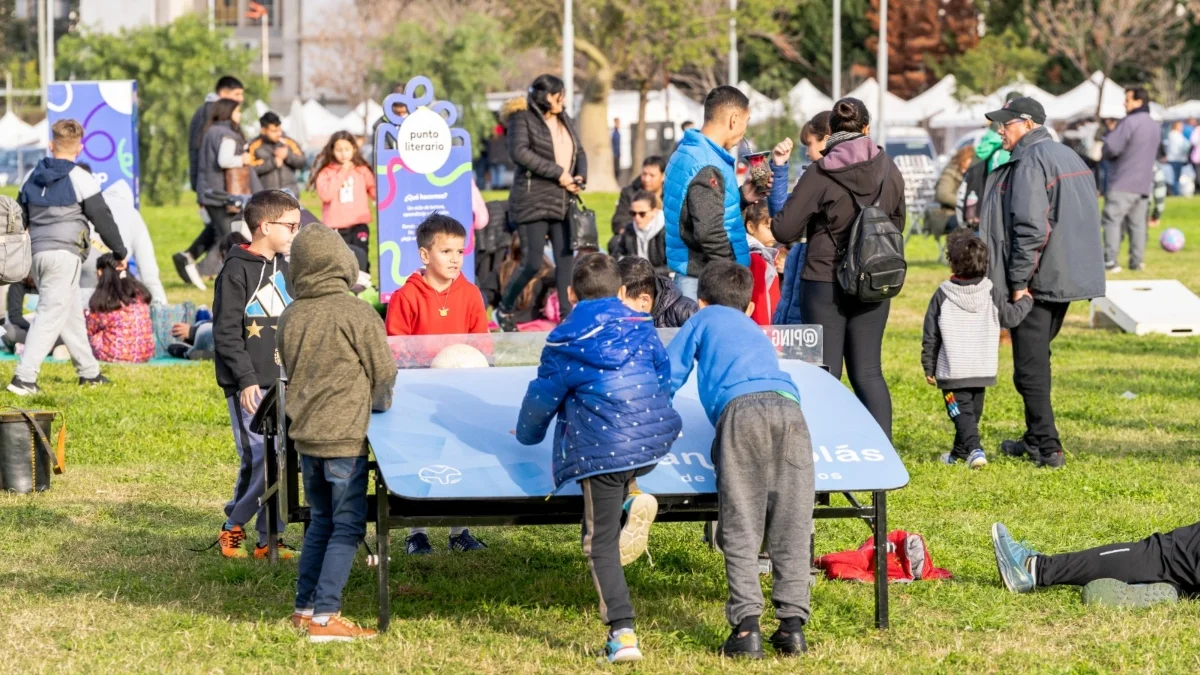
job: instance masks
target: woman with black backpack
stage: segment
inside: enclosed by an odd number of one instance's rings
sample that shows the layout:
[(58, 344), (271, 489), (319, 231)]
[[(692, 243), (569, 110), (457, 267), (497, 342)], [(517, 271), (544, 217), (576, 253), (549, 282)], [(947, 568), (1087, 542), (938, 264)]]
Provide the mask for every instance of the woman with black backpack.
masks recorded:
[[(550, 239), (553, 250), (559, 303), (562, 317), (566, 317), (572, 308), (567, 293), (573, 272), (572, 232), (568, 220), (568, 206), (585, 185), (587, 176), (586, 158), (573, 122), (565, 111), (565, 85), (561, 79), (552, 75), (543, 75), (536, 78), (528, 90), (527, 108), (513, 113), (507, 123), (508, 150), (517, 168), (509, 198), (509, 221), (528, 248), (536, 253), (546, 239)], [(525, 255), (525, 263), (508, 282), (495, 313), (496, 322), (506, 331), (516, 330), (512, 315), (514, 304), (528, 283), (539, 274), (541, 255)]]
[[(843, 357), (853, 390), (890, 439), (891, 435), (892, 402), (881, 368), (882, 340), (890, 309), (890, 299), (904, 282), (903, 233), (906, 213), (903, 176), (885, 152), (868, 136), (870, 119), (865, 105), (859, 99), (843, 98), (835, 104), (830, 120), (830, 132), (824, 156), (805, 172), (782, 209), (772, 219), (772, 230), (778, 242), (788, 244), (807, 235), (808, 247), (802, 277), (804, 285), (801, 306), (806, 322), (823, 325), (824, 360), (831, 374), (841, 379)], [(882, 258), (888, 267), (871, 280), (872, 267)], [(870, 222), (872, 214), (882, 214), (884, 222)], [(863, 256), (869, 246), (873, 253)], [(868, 236), (879, 231), (883, 236)]]

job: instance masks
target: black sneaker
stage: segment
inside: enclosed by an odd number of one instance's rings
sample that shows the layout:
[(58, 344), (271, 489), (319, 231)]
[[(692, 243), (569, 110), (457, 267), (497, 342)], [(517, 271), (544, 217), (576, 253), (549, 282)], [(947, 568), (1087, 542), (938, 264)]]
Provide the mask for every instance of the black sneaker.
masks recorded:
[(1040, 455), (1033, 460), (1038, 468), (1048, 467), (1046, 468), (1061, 468), (1065, 466), (1065, 457), (1063, 451), (1060, 450), (1048, 455)]
[(169, 356), (178, 359), (186, 359), (190, 348), (187, 344), (177, 342), (168, 345), (166, 349)]
[(40, 391), (36, 383), (21, 381), (15, 376), (7, 387), (8, 391), (19, 396), (37, 395)]
[(433, 549), (426, 534), (422, 533), (416, 533), (408, 536), (405, 540), (406, 553), (409, 555), (424, 555), (433, 553)]
[(79, 377), (78, 382), (79, 386), (98, 386), (111, 384), (111, 381), (103, 375), (101, 374), (93, 378)]
[(474, 538), (466, 528), (459, 535), (450, 537), (449, 540), (448, 550), (462, 552), (483, 550), (487, 548), (486, 544)]
[(763, 644), (761, 632), (753, 631), (739, 637), (740, 631), (735, 627), (721, 648), (719, 653), (723, 656), (733, 658), (741, 658), (760, 659), (764, 658)]
[(193, 285), (200, 290), (206, 290), (206, 285), (199, 271), (191, 254), (186, 252), (179, 252), (172, 256), (173, 262), (177, 272), (182, 280)]
[(1000, 446), (1000, 453), (1006, 456), (1016, 458), (1026, 458), (1032, 461), (1036, 461), (1038, 454), (1030, 449), (1028, 445), (1022, 440), (1004, 440)]
[(781, 628), (771, 635), (768, 641), (778, 654), (791, 656), (803, 654), (807, 651), (807, 647), (805, 637), (802, 630), (798, 630), (786, 633)]
[(493, 317), (503, 332), (516, 332), (517, 330), (515, 322), (510, 311), (507, 312), (498, 307), (493, 310)]

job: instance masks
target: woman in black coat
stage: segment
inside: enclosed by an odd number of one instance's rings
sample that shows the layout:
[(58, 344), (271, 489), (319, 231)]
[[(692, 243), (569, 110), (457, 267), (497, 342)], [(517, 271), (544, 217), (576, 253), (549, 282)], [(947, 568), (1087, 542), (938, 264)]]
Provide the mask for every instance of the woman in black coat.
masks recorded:
[[(521, 239), (533, 251), (549, 237), (552, 246), (561, 316), (566, 317), (572, 308), (567, 293), (573, 273), (572, 233), (566, 218), (569, 204), (587, 182), (586, 157), (571, 119), (564, 111), (565, 86), (560, 78), (544, 74), (535, 80), (529, 90), (526, 109), (515, 112), (508, 120), (507, 131), (509, 153), (517, 168), (509, 198), (509, 219), (516, 227)], [(496, 320), (505, 331), (516, 330), (511, 315), (514, 304), (528, 282), (538, 275), (541, 260), (539, 255), (526, 255), (522, 268), (508, 281), (496, 312)]]

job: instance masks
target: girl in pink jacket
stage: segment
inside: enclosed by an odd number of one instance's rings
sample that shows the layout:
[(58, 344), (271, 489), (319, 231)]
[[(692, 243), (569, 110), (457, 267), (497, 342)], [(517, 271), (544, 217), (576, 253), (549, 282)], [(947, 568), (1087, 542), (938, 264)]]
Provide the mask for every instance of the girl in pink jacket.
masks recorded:
[(333, 134), (315, 162), (309, 187), (314, 187), (322, 203), (322, 223), (337, 231), (354, 252), (359, 263), (360, 272), (369, 273), (369, 248), (371, 212), (371, 204), (376, 196), (375, 178), (370, 166), (362, 156), (354, 137), (348, 132), (340, 131)]

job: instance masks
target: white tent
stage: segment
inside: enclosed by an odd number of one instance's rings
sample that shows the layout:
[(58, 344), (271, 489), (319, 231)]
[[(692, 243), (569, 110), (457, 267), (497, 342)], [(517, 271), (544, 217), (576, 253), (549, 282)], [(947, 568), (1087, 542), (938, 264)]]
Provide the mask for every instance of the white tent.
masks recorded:
[[(1089, 79), (1057, 98), (1057, 114), (1051, 116), (1048, 108), (1047, 115), (1060, 120), (1070, 121), (1079, 118), (1096, 116), (1097, 102), (1100, 101), (1100, 114), (1102, 118), (1120, 119), (1126, 117), (1124, 88), (1106, 77), (1100, 71), (1096, 71)], [(1104, 84), (1102, 97), (1100, 86), (1102, 80)]]
[(1002, 106), (1003, 100), (992, 96), (985, 97), (975, 96), (963, 102), (956, 101), (949, 107), (929, 118), (928, 122), (929, 128), (942, 129), (962, 129), (984, 127), (989, 124), (984, 116), (989, 112), (996, 110)]
[[(911, 126), (919, 124), (923, 119), (918, 111), (912, 109), (907, 102), (890, 92), (884, 92), (884, 104), (886, 111), (884, 122), (888, 126)], [(872, 121), (878, 119), (878, 107), (880, 87), (874, 78), (869, 78), (845, 96), (849, 98), (856, 98), (862, 101), (866, 106)]]
[(0, 147), (7, 148), (14, 148), (33, 144), (38, 140), (34, 126), (27, 124), (9, 110), (0, 119)]
[(822, 92), (805, 77), (793, 87), (787, 94), (787, 101), (794, 119), (799, 124), (806, 122), (820, 112), (829, 111), (832, 107), (834, 102), (831, 98)]
[(947, 75), (927, 90), (907, 101), (909, 108), (915, 111), (922, 119), (926, 119), (946, 110), (953, 108), (958, 104), (955, 98), (957, 87), (957, 82), (954, 75)]
[(33, 125), (33, 137), (34, 139), (30, 145), (31, 147), (44, 149), (48, 148), (49, 144), (50, 131), (49, 127), (48, 118), (43, 118), (42, 120)]
[[(693, 100), (672, 84), (665, 89), (648, 92), (645, 112), (645, 120), (648, 124), (671, 123), (675, 130), (675, 137), (680, 138), (679, 126), (687, 120), (699, 125), (703, 120), (703, 105)], [(621, 142), (621, 168), (630, 168), (632, 159), (631, 144), (633, 135), (632, 130), (638, 119), (638, 92), (630, 90), (615, 90), (610, 93), (608, 101), (608, 118), (610, 125), (613, 119), (620, 119)], [(647, 129), (648, 135), (654, 130)]]
[(1200, 100), (1193, 99), (1176, 105), (1166, 109), (1164, 118), (1168, 120), (1175, 120), (1195, 118), (1200, 118)]
[(755, 89), (746, 81), (741, 81), (737, 87), (750, 99), (750, 117), (751, 123), (757, 123), (784, 116), (786, 108), (782, 102), (769, 97)]
[(288, 114), (283, 120), (283, 129), (286, 134), (296, 140), (303, 146), (307, 146), (307, 130), (305, 125), (303, 104), (297, 99), (293, 99)]
[(380, 104), (372, 100), (368, 100), (359, 104), (350, 112), (341, 118), (344, 128), (357, 135), (363, 134), (365, 129), (368, 135), (378, 119), (383, 116), (383, 109)]
[(1043, 105), (1049, 115), (1052, 108), (1058, 108), (1060, 98), (1022, 79), (999, 88), (990, 95), (1003, 103), (1010, 92), (1016, 92), (1022, 96), (1033, 98)]

